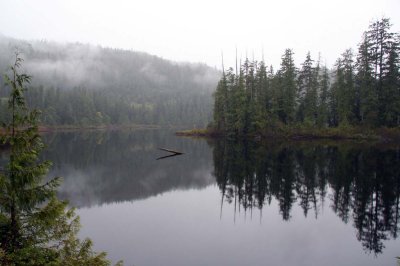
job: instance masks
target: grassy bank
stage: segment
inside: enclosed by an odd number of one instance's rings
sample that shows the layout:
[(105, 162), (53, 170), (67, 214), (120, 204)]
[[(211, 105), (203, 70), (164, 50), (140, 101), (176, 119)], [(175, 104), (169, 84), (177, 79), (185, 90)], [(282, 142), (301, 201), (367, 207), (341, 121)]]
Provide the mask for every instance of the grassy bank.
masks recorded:
[(145, 125), (136, 124), (132, 125), (110, 125), (88, 126), (79, 126), (73, 125), (51, 126), (39, 126), (39, 132), (56, 132), (66, 131), (87, 130), (111, 130), (132, 129), (155, 129), (160, 128), (159, 126), (155, 125)]
[(243, 138), (270, 139), (306, 140), (324, 139), (341, 140), (363, 140), (367, 141), (390, 142), (395, 141), (400, 143), (400, 128), (375, 128), (375, 129), (360, 127), (349, 127), (327, 128), (292, 126), (282, 126), (279, 127), (264, 129), (257, 132), (246, 134), (234, 134), (213, 129), (196, 129), (180, 131), (176, 132), (176, 135), (180, 136), (201, 137), (218, 137), (235, 136)]
[[(157, 125), (146, 125), (136, 124), (134, 125), (110, 125), (88, 126), (66, 125), (52, 126), (42, 125), (37, 128), (40, 133), (55, 132), (78, 131), (102, 130), (112, 130), (133, 129), (157, 129), (161, 127)], [(0, 135), (3, 135), (7, 132), (2, 128), (0, 128)]]
[(193, 129), (189, 130), (186, 130), (178, 131), (174, 134), (178, 136), (199, 137), (217, 137), (224, 136), (224, 134), (223, 132), (219, 132), (215, 130), (211, 129)]

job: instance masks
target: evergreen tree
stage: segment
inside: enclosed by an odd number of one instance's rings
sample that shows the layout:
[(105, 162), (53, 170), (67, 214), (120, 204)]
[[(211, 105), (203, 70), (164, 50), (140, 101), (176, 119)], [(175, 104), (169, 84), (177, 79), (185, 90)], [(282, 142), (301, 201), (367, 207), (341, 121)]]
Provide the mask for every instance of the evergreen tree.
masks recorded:
[(245, 126), (246, 120), (245, 122), (246, 114), (246, 97), (245, 84), (243, 71), (241, 68), (239, 74), (236, 78), (235, 84), (233, 88), (232, 95), (232, 108), (234, 124), (233, 125), (234, 132), (237, 134), (243, 134), (243, 131)]
[(224, 97), (224, 101), (226, 121), (225, 128), (229, 134), (234, 133), (235, 129), (234, 130), (234, 125), (236, 121), (234, 106), (234, 92), (236, 85), (236, 78), (232, 68), (229, 68), (226, 73), (226, 78), (225, 76), (226, 83), (226, 87)]
[(251, 62), (247, 57), (243, 65), (243, 69), (245, 84), (246, 98), (245, 117), (245, 121), (243, 131), (246, 134), (251, 132), (254, 130), (255, 116), (256, 109), (255, 106), (255, 101), (256, 97), (255, 92), (256, 88), (255, 71), (256, 71), (255, 66), (256, 62)]
[(218, 83), (216, 90), (214, 94), (214, 124), (215, 128), (219, 131), (225, 131), (227, 122), (226, 124), (227, 117), (226, 119), (227, 103), (227, 83), (225, 73), (224, 71), (222, 78)]
[(371, 45), (368, 41), (367, 35), (364, 34), (362, 42), (359, 47), (358, 52), (356, 63), (356, 67), (357, 73), (355, 77), (355, 102), (356, 116), (361, 124), (372, 125), (377, 121), (377, 95), (374, 86), (375, 83), (372, 71), (372, 66), (370, 60), (370, 47)]
[(282, 57), (281, 67), (279, 71), (280, 90), (278, 103), (279, 107), (279, 117), (284, 124), (289, 124), (295, 121), (296, 103), (296, 68), (294, 64), (293, 53), (292, 49), (286, 49), (284, 54)]
[(299, 71), (294, 66), (292, 49), (286, 49), (282, 59), (280, 68), (275, 74), (271, 66), (268, 72), (263, 60), (259, 63), (250, 61), (246, 58), (244, 64), (240, 66), (240, 72), (235, 75), (231, 69), (224, 73), (216, 91), (214, 120), (217, 129), (229, 132), (233, 134), (246, 134), (258, 132), (277, 126), (279, 121), (287, 125), (297, 122), (308, 127), (322, 127), (355, 126), (359, 125), (376, 127), (383, 126), (394, 127), (400, 125), (400, 59), (399, 55), (400, 47), (400, 35), (391, 32), (389, 19), (384, 18), (371, 24), (369, 30), (365, 32), (355, 60), (351, 49), (346, 50), (336, 62), (334, 71), (330, 71), (326, 66), (321, 67), (319, 58), (315, 66), (309, 52)]
[(281, 95), (281, 91), (279, 86), (280, 84), (280, 79), (279, 72), (275, 74), (272, 66), (271, 65), (268, 72), (269, 88), (270, 86), (269, 93), (267, 99), (268, 99), (266, 104), (269, 111), (268, 113), (271, 121), (270, 126), (274, 126), (279, 119), (278, 116), (280, 112), (279, 105), (279, 100)]
[(298, 105), (297, 120), (301, 122), (306, 122), (311, 125), (316, 125), (317, 109), (317, 77), (316, 72), (318, 73), (317, 69), (313, 67), (313, 59), (312, 61), (309, 51), (306, 58), (302, 66), (301, 70), (299, 71), (298, 84)]
[(396, 46), (396, 34), (389, 31), (391, 27), (390, 19), (386, 18), (383, 18), (374, 22), (369, 26), (369, 30), (366, 32), (366, 36), (368, 45), (369, 63), (371, 65), (374, 82), (375, 93), (377, 97), (377, 119), (376, 124), (379, 126), (386, 124), (386, 118), (392, 116), (386, 113), (388, 108), (391, 109), (386, 102), (388, 94), (387, 87), (384, 86), (384, 80), (389, 71), (387, 71), (389, 67), (387, 64), (392, 50), (394, 54), (398, 53)]
[(4, 78), (11, 91), (8, 103), (8, 110), (11, 115), (11, 120), (3, 125), (2, 143), (10, 147), (10, 154), (8, 162), (3, 172), (0, 172), (0, 261), (1, 265), (109, 265), (104, 253), (96, 254), (91, 249), (91, 240), (80, 241), (76, 238), (79, 222), (72, 209), (67, 210), (67, 203), (60, 201), (56, 198), (56, 189), (59, 184), (59, 177), (45, 183), (43, 179), (51, 165), (49, 161), (38, 162), (38, 156), (44, 146), (38, 133), (38, 118), (39, 112), (35, 110), (31, 111), (27, 108), (24, 94), (26, 90), (25, 84), (30, 82), (31, 77), (25, 74), (19, 74), (18, 69), (21, 65), (22, 60), (17, 53), (14, 65), (11, 67), (12, 77), (6, 75)]
[(382, 96), (382, 100), (385, 104), (383, 110), (383, 115), (382, 119), (385, 126), (399, 126), (400, 124), (400, 62), (399, 54), (400, 48), (400, 40), (398, 36), (390, 44), (388, 51), (388, 56), (385, 62), (384, 70), (384, 74), (382, 84), (383, 89)]
[(319, 80), (320, 89), (318, 101), (318, 119), (317, 123), (319, 127), (324, 127), (328, 125), (329, 113), (329, 100), (328, 102), (330, 87), (330, 80), (329, 76), (328, 69), (325, 65), (322, 69), (322, 75), (319, 77), (320, 81)]
[(267, 114), (269, 110), (268, 107), (269, 97), (270, 99), (269, 82), (266, 67), (264, 62), (262, 60), (258, 65), (256, 75), (255, 73), (256, 84), (254, 106), (254, 116), (255, 116), (253, 124), (253, 130), (258, 131), (261, 129), (266, 127), (270, 119)]
[(346, 50), (342, 55), (342, 57), (337, 60), (336, 65), (335, 77), (334, 82), (332, 86), (330, 104), (331, 102), (331, 124), (334, 126), (342, 125), (344, 126), (348, 125), (352, 117), (353, 117), (352, 112), (354, 100), (354, 85), (353, 56), (351, 50)]

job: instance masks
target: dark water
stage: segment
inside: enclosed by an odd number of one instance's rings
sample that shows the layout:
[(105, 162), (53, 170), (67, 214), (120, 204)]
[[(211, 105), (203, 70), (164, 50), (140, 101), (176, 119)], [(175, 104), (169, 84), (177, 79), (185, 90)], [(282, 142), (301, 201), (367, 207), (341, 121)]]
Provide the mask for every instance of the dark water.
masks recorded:
[[(397, 265), (395, 256), (400, 256), (400, 242), (398, 238), (400, 222), (400, 147), (395, 145), (382, 146), (350, 143), (274, 143), (234, 142), (222, 140), (209, 141), (175, 137), (170, 131), (156, 130), (141, 131), (111, 132), (62, 133), (44, 136), (49, 147), (43, 156), (55, 162), (51, 174), (65, 177), (59, 196), (70, 200), (72, 205), (77, 206), (82, 225), (81, 237), (91, 237), (97, 250), (106, 250), (113, 261), (123, 259), (126, 265), (289, 265)], [(184, 151), (185, 155), (156, 160), (160, 156), (167, 155), (157, 147), (164, 147)]]

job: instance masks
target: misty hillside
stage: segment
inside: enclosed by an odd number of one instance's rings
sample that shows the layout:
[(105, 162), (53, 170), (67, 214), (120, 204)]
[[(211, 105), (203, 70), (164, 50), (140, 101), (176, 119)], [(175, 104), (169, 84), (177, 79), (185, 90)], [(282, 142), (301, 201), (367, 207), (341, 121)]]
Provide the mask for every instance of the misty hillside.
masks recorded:
[[(212, 110), (212, 93), (216, 86), (219, 75), (218, 71), (203, 64), (178, 63), (140, 52), (106, 48), (86, 44), (72, 43), (65, 44), (43, 41), (35, 41), (29, 42), (5, 37), (0, 35), (0, 72), (5, 73), (14, 60), (16, 48), (24, 59), (22, 70), (32, 76), (31, 89), (29, 93), (29, 100), (31, 105), (44, 111), (42, 121), (46, 124), (77, 124), (81, 125), (104, 124), (150, 124), (173, 125), (196, 125), (203, 126), (209, 122)], [(0, 96), (5, 97), (7, 92), (2, 90)]]

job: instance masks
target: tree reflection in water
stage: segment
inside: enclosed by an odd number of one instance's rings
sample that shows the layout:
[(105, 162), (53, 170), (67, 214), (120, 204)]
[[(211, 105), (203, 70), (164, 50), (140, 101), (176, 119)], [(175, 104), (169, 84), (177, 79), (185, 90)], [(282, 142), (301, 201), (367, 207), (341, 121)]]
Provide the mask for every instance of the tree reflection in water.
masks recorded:
[(321, 209), (327, 201), (331, 208), (345, 223), (352, 222), (357, 232), (357, 238), (362, 244), (365, 251), (377, 254), (382, 252), (384, 248), (384, 241), (392, 238), (396, 239), (399, 231), (400, 159), (400, 147), (381, 147), (346, 143), (336, 144), (323, 143), (315, 144), (310, 142), (286, 144), (263, 144), (245, 141), (237, 141), (219, 140), (212, 143), (213, 147), (214, 173), (219, 187), (222, 193), (222, 201), (235, 204), (235, 212), (243, 208), (245, 212), (254, 208), (262, 209), (264, 205), (269, 204), (273, 198), (277, 200), (283, 220), (290, 220), (292, 207), (296, 202), (301, 207), (305, 216), (312, 214), (317, 217)]

